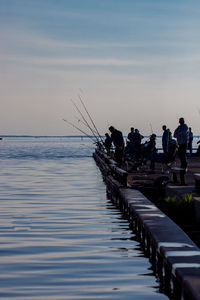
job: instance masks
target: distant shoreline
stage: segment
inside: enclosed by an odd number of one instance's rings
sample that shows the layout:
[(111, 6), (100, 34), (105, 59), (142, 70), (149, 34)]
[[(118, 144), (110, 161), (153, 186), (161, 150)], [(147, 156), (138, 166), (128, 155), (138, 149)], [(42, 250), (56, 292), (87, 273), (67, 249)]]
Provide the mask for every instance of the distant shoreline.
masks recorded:
[[(88, 136), (88, 137), (84, 135), (51, 135), (53, 136), (49, 135), (0, 135), (1, 138), (11, 137), (28, 138), (94, 138), (94, 136), (92, 135)], [(200, 136), (198, 135), (194, 135), (194, 138), (200, 138)], [(146, 135), (148, 136), (144, 136), (144, 138), (149, 138), (150, 135)], [(157, 134), (157, 138), (161, 138), (163, 136), (158, 136)], [(103, 138), (104, 138), (104, 135), (100, 136)], [(127, 136), (124, 136), (124, 138), (127, 138)]]
[(67, 136), (59, 135), (51, 135), (53, 136), (49, 135), (0, 135), (0, 137), (4, 138), (7, 137), (16, 137), (31, 138), (84, 138), (95, 137), (93, 136), (92, 135), (87, 137), (83, 135), (84, 136), (80, 135), (65, 135)]

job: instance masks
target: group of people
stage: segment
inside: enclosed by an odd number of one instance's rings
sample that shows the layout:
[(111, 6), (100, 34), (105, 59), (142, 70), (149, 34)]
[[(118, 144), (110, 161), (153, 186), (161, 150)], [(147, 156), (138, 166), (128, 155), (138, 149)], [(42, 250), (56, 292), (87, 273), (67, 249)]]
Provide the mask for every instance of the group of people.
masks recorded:
[(138, 129), (131, 127), (130, 132), (127, 137), (127, 142), (125, 146), (123, 135), (122, 132), (118, 130), (113, 126), (109, 126), (110, 136), (107, 132), (105, 135), (106, 137), (104, 145), (109, 155), (113, 143), (114, 146), (114, 155), (115, 159), (120, 166), (124, 158), (126, 159), (130, 157), (131, 158), (136, 160), (140, 159), (144, 164), (150, 159), (150, 167), (153, 172), (155, 168), (155, 162), (159, 162), (168, 163), (174, 161), (177, 151), (181, 163), (180, 167), (186, 170), (187, 166), (187, 157), (186, 153), (188, 148), (191, 155), (192, 153), (192, 148), (193, 134), (191, 128), (186, 125), (183, 117), (179, 118), (179, 126), (175, 130), (173, 136), (171, 132), (166, 125), (162, 126), (163, 133), (162, 138), (162, 143), (163, 153), (158, 153), (156, 147), (156, 134), (152, 134), (149, 140), (142, 144), (142, 139), (145, 137), (140, 134)]

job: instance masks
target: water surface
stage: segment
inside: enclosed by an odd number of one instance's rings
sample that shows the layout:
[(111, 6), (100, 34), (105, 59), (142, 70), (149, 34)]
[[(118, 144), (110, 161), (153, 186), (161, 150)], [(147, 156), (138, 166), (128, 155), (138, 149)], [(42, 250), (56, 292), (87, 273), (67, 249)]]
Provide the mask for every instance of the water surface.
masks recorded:
[(106, 196), (106, 188), (99, 171), (92, 157), (93, 147), (89, 139), (71, 138), (46, 138), (14, 137), (4, 139), (0, 145), (0, 162), (1, 166), (0, 181), (0, 295), (0, 299), (94, 299), (168, 299), (165, 295), (159, 293), (159, 285), (151, 270), (151, 266), (147, 258), (145, 258), (139, 244), (135, 238), (135, 234), (130, 230), (128, 221)]

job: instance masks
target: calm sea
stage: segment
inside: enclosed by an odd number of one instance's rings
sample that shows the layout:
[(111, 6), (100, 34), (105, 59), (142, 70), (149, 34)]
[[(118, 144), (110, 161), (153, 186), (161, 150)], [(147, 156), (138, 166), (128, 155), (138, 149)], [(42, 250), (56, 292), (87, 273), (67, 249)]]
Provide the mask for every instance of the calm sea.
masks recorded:
[(168, 299), (165, 295), (159, 293), (159, 285), (152, 272), (150, 263), (143, 253), (126, 219), (106, 196), (106, 187), (102, 179), (101, 174), (92, 157), (94, 146), (90, 140), (86, 138), (70, 137), (5, 137), (0, 143), (0, 262), (1, 269), (0, 276), (0, 299), (56, 299), (142, 299), (155, 300)]

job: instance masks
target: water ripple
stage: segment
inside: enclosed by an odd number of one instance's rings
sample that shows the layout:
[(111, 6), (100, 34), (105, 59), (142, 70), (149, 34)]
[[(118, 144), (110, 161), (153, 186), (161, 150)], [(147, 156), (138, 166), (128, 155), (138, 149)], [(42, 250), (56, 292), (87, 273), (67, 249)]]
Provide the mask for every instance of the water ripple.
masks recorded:
[[(92, 158), (85, 155), (89, 145), (82, 145), (85, 159), (75, 156), (66, 158), (73, 151), (77, 151), (80, 146), (74, 141), (69, 142), (61, 140), (58, 144), (53, 140), (36, 139), (20, 140), (15, 139), (2, 143), (0, 183), (0, 260), (1, 267), (0, 280), (0, 298), (5, 300), (12, 299), (38, 299), (42, 300), (47, 299), (77, 299), (149, 299), (167, 299), (164, 295), (158, 293), (159, 287), (151, 271), (149, 262), (144, 256), (136, 239), (134, 233), (130, 230), (128, 221), (124, 219), (121, 213), (106, 197), (106, 189), (100, 174)], [(13, 150), (16, 149), (15, 160), (8, 158)], [(56, 157), (61, 159), (52, 159), (51, 154)], [(19, 152), (23, 154), (23, 158), (18, 156)], [(63, 159), (61, 152), (66, 152)], [(46, 155), (41, 160), (41, 153)], [(32, 150), (29, 156), (24, 155)]]

